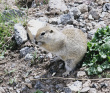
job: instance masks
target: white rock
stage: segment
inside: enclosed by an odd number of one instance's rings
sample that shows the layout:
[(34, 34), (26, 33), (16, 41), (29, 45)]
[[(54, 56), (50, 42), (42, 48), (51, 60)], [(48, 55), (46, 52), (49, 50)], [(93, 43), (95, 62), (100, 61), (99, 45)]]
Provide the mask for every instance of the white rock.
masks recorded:
[(27, 78), (25, 78), (25, 82), (28, 83), (32, 82)]
[(91, 14), (88, 16), (88, 19), (93, 20), (94, 19)]
[(94, 88), (90, 88), (89, 93), (97, 93), (97, 90)]
[(0, 93), (6, 93), (3, 87), (0, 87)]
[(49, 53), (48, 52), (47, 57), (52, 58), (52, 56), (53, 58), (52, 53)]
[(85, 71), (78, 71), (77, 73), (77, 77), (81, 77), (86, 75)]
[(21, 26), (23, 25), (19, 23), (14, 25), (15, 35), (15, 39), (18, 45), (20, 45), (26, 41), (27, 41), (27, 33), (23, 26)]
[(89, 31), (88, 34), (88, 38), (92, 39), (94, 35), (97, 30), (98, 29), (93, 29)]
[(76, 92), (81, 90), (82, 88), (82, 82), (78, 81), (74, 81), (76, 82), (71, 82), (71, 83), (67, 85), (71, 90)]
[(61, 23), (60, 18), (58, 17), (53, 17), (55, 18), (50, 18), (49, 21), (49, 23), (53, 24), (57, 24)]
[(86, 4), (82, 4), (78, 6), (79, 9), (81, 13), (89, 12), (88, 11), (88, 6)]
[(91, 83), (91, 80), (86, 81), (83, 85), (83, 89), (85, 87), (89, 87)]
[(75, 3), (83, 3), (85, 1), (81, 0), (74, 0)]
[(85, 93), (90, 90), (90, 87), (85, 87), (79, 92), (84, 93)]
[(55, 10), (66, 11), (67, 10), (67, 6), (65, 5), (64, 0), (49, 0), (49, 9), (51, 10)]
[(46, 22), (40, 21), (38, 18), (37, 20), (33, 19), (29, 21), (27, 25), (27, 30), (29, 37), (32, 42), (34, 42), (34, 38), (37, 33), (38, 29), (42, 28), (42, 27), (46, 26)]

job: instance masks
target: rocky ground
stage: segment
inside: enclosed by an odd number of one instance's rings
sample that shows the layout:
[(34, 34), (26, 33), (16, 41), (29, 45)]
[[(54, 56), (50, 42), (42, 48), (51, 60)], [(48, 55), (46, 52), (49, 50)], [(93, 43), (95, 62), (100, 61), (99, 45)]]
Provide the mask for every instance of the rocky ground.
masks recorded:
[[(42, 50), (37, 46), (30, 44), (31, 39), (31, 43), (33, 40), (32, 36), (36, 34), (38, 29), (46, 25), (47, 23), (52, 25), (56, 27), (61, 30), (65, 28), (68, 28), (73, 27), (81, 29), (85, 34), (86, 32), (88, 36), (88, 40), (90, 40), (93, 36), (97, 29), (102, 27), (109, 26), (110, 26), (110, 0), (63, 0), (66, 1), (60, 0), (49, 0), (49, 3), (47, 4), (42, 3), (43, 0), (41, 0), (39, 4), (36, 0), (32, 3), (33, 0), (26, 0), (29, 2), (23, 2), (27, 4), (25, 5), (24, 3), (24, 7), (29, 7), (29, 9), (20, 7), (20, 9), (14, 0), (5, 1), (1, 0), (0, 5), (0, 11), (2, 14), (5, 8), (9, 8), (10, 9), (6, 10), (10, 12), (11, 9), (15, 9), (17, 14), (24, 14), (28, 15), (27, 18), (27, 26), (23, 27), (19, 22), (19, 24), (15, 24), (14, 28), (15, 30), (15, 37), (14, 37), (17, 43), (16, 47), (13, 51), (8, 49), (5, 53), (5, 57), (4, 59), (0, 59), (0, 93), (41, 93), (35, 91), (39, 90), (45, 93), (98, 93), (109, 93), (110, 91), (110, 71), (108, 70), (101, 74), (102, 75), (88, 76), (85, 70), (85, 67), (82, 67), (78, 66), (74, 72), (71, 72), (70, 76), (66, 77), (67, 78), (62, 77), (62, 74), (65, 70), (63, 61), (59, 60), (55, 61), (53, 60), (57, 57), (56, 56), (52, 54)], [(30, 40), (29, 39), (28, 41), (27, 32), (30, 39)], [(107, 79), (102, 79), (102, 78), (106, 78)]]

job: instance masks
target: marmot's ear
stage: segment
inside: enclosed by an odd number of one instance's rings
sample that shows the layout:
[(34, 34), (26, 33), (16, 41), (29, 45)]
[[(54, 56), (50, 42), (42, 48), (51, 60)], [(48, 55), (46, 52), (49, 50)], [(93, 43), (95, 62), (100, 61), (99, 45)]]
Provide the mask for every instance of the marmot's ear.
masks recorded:
[(50, 33), (53, 33), (53, 30), (50, 30)]

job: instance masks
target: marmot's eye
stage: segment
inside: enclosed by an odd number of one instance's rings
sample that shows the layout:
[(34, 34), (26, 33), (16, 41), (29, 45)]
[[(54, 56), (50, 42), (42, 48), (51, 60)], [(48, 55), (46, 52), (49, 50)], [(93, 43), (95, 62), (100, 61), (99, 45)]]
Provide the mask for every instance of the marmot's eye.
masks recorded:
[(50, 33), (53, 33), (53, 30), (51, 30)]
[(42, 31), (41, 36), (45, 35), (45, 32), (43, 32)]

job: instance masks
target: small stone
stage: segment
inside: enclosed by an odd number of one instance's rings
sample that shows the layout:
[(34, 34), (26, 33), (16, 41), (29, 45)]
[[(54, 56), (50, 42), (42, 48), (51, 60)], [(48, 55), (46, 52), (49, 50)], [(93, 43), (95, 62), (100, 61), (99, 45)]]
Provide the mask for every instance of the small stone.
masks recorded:
[(32, 60), (33, 59), (33, 55), (28, 53), (27, 55), (26, 53), (25, 60), (27, 61), (28, 60)]
[(40, 78), (40, 75), (36, 76), (33, 77), (36, 79)]
[(78, 6), (78, 8), (82, 14), (83, 13), (88, 12), (88, 6), (86, 4), (82, 4)]
[(93, 9), (88, 13), (91, 14), (94, 19), (97, 20), (100, 18), (98, 10), (94, 9)]
[(64, 2), (63, 0), (49, 0), (49, 8), (48, 6), (49, 11), (54, 10), (67, 11), (67, 7)]
[(106, 12), (110, 10), (110, 3), (105, 3), (103, 7), (103, 11)]
[(20, 52), (20, 57), (23, 57), (30, 53), (34, 52), (35, 51), (34, 47), (25, 47), (21, 49)]
[(95, 33), (97, 30), (98, 29), (94, 29), (88, 32), (88, 36), (86, 36), (90, 39), (92, 39), (93, 38)]
[(24, 43), (26, 40), (27, 42), (27, 33), (23, 26), (21, 25), (23, 24), (18, 23), (14, 25), (15, 35), (15, 39), (18, 45), (20, 45)]
[(77, 73), (77, 77), (82, 77), (86, 75), (85, 71), (78, 71)]
[(36, 89), (45, 89), (45, 86), (39, 81), (37, 81), (34, 87)]
[(82, 88), (82, 82), (78, 81), (74, 81), (76, 82), (72, 82), (67, 85), (71, 90), (71, 91), (75, 91), (76, 92), (81, 90)]
[(53, 24), (57, 24), (61, 23), (61, 21), (59, 17), (53, 17), (55, 18), (51, 18), (49, 19), (49, 23)]
[(84, 1), (82, 0), (74, 0), (74, 3), (82, 4)]
[(71, 89), (67, 87), (64, 88), (64, 93), (72, 93)]
[(105, 83), (101, 83), (101, 88), (107, 88), (108, 85)]
[(30, 83), (31, 82), (27, 77), (25, 80), (26, 83)]
[(91, 14), (88, 16), (88, 19), (93, 20), (94, 19)]
[(64, 14), (60, 16), (61, 24), (65, 25), (68, 24), (72, 24), (73, 23), (72, 18), (70, 14)]
[(97, 90), (94, 88), (90, 88), (89, 93), (97, 93)]
[(31, 83), (27, 83), (26, 85), (28, 88), (32, 88), (32, 84)]
[(75, 19), (77, 19), (81, 14), (80, 10), (76, 7), (74, 7), (70, 9), (70, 15), (74, 16)]
[(86, 81), (83, 85), (83, 89), (85, 87), (89, 87), (91, 83), (91, 80)]
[(5, 93), (5, 91), (3, 87), (0, 87), (0, 93)]
[(79, 92), (84, 93), (85, 93), (89, 91), (90, 89), (90, 87), (85, 87)]

